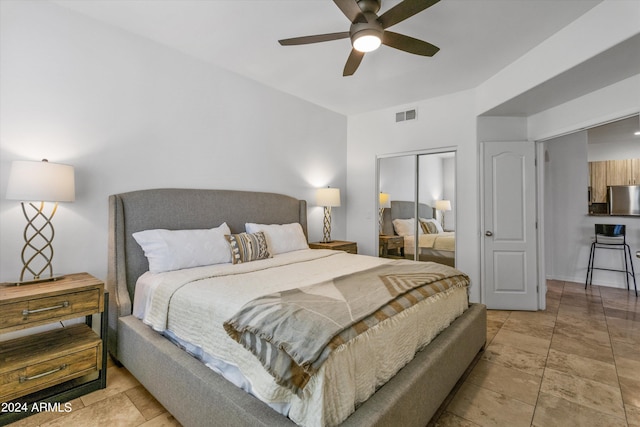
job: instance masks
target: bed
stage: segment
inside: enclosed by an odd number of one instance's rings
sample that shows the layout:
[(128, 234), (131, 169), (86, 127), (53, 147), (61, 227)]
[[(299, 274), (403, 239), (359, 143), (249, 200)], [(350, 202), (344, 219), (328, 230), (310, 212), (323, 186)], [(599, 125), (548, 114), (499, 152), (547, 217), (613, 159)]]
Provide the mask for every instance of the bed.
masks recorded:
[[(110, 292), (109, 351), (116, 360), (122, 364), (185, 426), (215, 425), (228, 426), (265, 426), (296, 425), (293, 421), (222, 377), (175, 343), (132, 314), (137, 280), (149, 270), (149, 264), (142, 249), (133, 237), (133, 233), (156, 229), (182, 230), (211, 228), (226, 222), (232, 233), (242, 233), (246, 223), (271, 224), (299, 223), (306, 236), (306, 202), (280, 194), (223, 190), (155, 189), (112, 195), (109, 199), (109, 264), (107, 285)], [(468, 308), (411, 360), (341, 423), (346, 426), (379, 426), (388, 425), (425, 426), (484, 345), (486, 333), (486, 311), (483, 305), (470, 304)], [(308, 249), (292, 253), (292, 257), (304, 256), (340, 259), (344, 269), (352, 261), (343, 257), (354, 256), (358, 263), (377, 264), (377, 258)], [(285, 262), (285, 257), (276, 256), (266, 262)], [(320, 265), (318, 271), (328, 270)]]
[[(418, 260), (423, 261), (431, 261), (455, 267), (455, 232), (448, 232), (441, 229), (440, 225), (433, 217), (433, 208), (426, 204), (420, 203), (418, 206), (420, 223), (431, 222), (431, 232), (425, 233), (422, 223), (418, 225)], [(383, 233), (389, 235), (400, 235), (404, 238), (403, 256), (408, 259), (414, 259), (416, 248), (414, 222), (416, 205), (412, 201), (391, 201), (390, 208), (385, 210), (383, 216)]]

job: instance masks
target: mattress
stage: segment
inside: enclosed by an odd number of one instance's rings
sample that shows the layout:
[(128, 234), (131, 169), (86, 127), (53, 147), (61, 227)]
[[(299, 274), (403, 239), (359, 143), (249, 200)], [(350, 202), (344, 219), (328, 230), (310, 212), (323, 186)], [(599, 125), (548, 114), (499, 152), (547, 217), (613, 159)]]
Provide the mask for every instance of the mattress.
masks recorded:
[(339, 424), (393, 375), (414, 357), (416, 351), (423, 347), (445, 328), (468, 307), (466, 287), (455, 287), (429, 298), (385, 321), (334, 350), (317, 374), (313, 377), (300, 396), (277, 384), (254, 356), (226, 334), (222, 324), (248, 302), (261, 295), (312, 284), (338, 276), (371, 268), (386, 263), (391, 260), (327, 250), (301, 250), (275, 256), (274, 258), (237, 265), (226, 264), (194, 268), (157, 274), (145, 273), (138, 282), (134, 302), (134, 314), (154, 329), (170, 338), (236, 385), (244, 389), (300, 425), (307, 426), (327, 426)]

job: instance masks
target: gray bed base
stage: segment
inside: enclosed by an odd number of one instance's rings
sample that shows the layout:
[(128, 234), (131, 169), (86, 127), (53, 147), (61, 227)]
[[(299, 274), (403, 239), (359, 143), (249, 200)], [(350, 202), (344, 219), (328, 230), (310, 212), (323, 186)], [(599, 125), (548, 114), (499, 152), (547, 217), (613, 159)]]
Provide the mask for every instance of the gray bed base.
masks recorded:
[[(135, 231), (152, 228), (201, 228), (217, 226), (220, 218), (227, 222), (233, 232), (241, 232), (245, 222), (284, 223), (300, 221), (306, 233), (306, 203), (278, 194), (213, 190), (160, 189), (140, 191), (109, 196), (109, 269), (107, 285), (111, 294), (109, 350), (113, 357), (125, 366), (183, 426), (282, 426), (295, 425), (290, 420), (230, 383), (131, 315), (131, 302), (136, 279), (146, 268), (144, 256), (130, 236)], [(347, 426), (426, 426), (467, 368), (484, 346), (486, 337), (486, 307), (479, 304), (471, 304), (469, 309), (436, 338), (396, 375), (355, 411), (342, 425)]]

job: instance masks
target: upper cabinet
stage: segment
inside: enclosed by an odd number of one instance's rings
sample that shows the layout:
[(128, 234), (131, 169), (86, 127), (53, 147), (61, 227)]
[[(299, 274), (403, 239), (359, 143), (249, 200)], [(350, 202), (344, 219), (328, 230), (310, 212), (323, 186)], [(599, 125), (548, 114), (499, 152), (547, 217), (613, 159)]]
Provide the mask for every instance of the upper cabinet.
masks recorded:
[(640, 185), (640, 158), (634, 159), (614, 160), (589, 162), (590, 182), (591, 189), (590, 194), (590, 203), (607, 203), (607, 186), (624, 185)]
[(591, 193), (590, 191), (591, 203), (606, 203), (607, 193), (607, 161), (599, 161), (595, 162), (589, 162)]
[(627, 159), (625, 160), (612, 160), (606, 161), (607, 184), (608, 186), (619, 185), (636, 185), (640, 184), (640, 159)]

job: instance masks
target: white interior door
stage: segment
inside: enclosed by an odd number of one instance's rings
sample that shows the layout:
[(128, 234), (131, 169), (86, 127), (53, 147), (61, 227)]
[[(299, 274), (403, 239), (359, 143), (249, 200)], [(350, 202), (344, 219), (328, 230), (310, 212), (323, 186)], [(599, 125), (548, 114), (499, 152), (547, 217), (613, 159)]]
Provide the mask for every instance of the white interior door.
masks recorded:
[(491, 142), (483, 143), (483, 181), (482, 185), (483, 209), (483, 257), (482, 268), (484, 301), (488, 308), (512, 310), (538, 310), (537, 285), (536, 183), (535, 166), (535, 143), (526, 142)]

